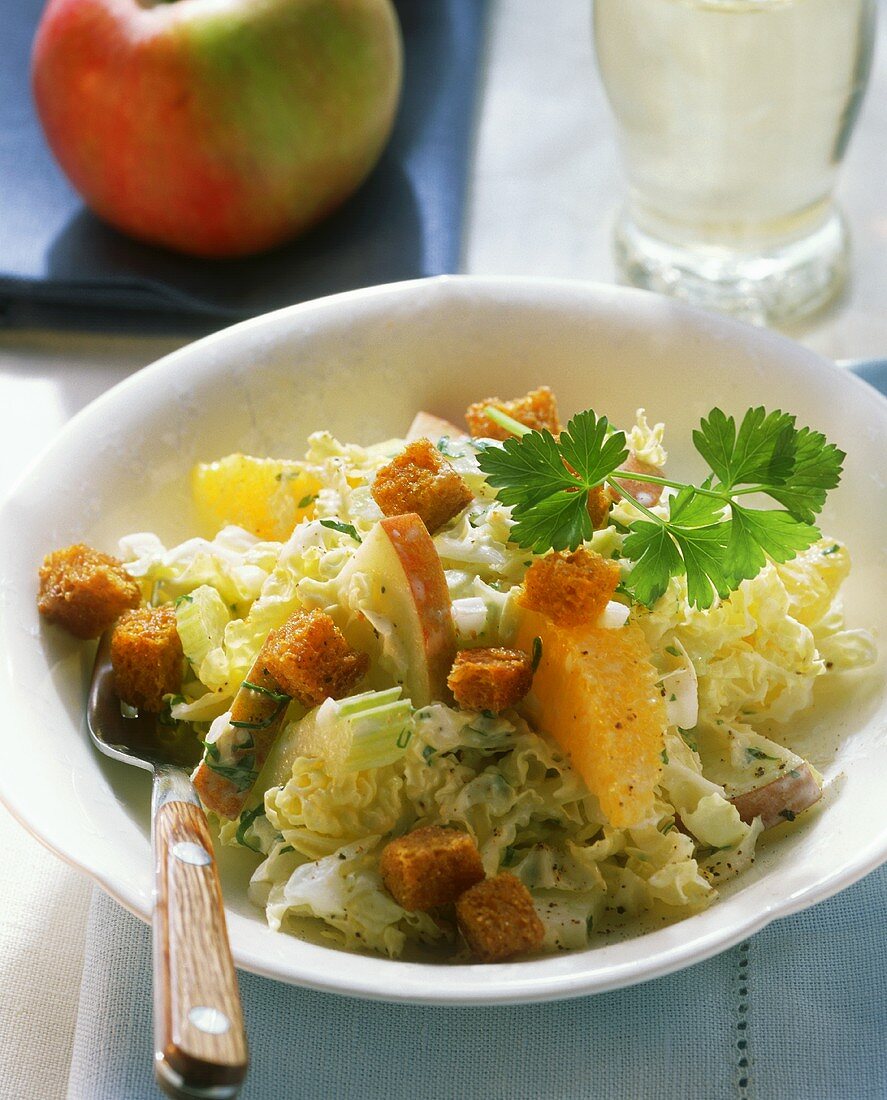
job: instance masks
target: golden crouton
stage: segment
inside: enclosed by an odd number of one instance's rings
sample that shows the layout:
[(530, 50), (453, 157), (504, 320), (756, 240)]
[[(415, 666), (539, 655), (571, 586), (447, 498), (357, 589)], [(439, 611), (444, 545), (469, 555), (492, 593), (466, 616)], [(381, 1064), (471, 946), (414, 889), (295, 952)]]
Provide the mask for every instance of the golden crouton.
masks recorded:
[(447, 682), (457, 702), (463, 707), (498, 713), (517, 704), (528, 692), (532, 683), (533, 672), (531, 658), (523, 651), (501, 647), (462, 650), (457, 655)]
[(506, 401), (494, 397), (470, 405), (465, 415), (471, 436), (502, 440), (512, 437), (512, 434), (489, 418), (485, 411), (488, 406), (493, 406), (527, 427), (539, 431), (546, 429), (557, 437), (561, 429), (557, 408), (556, 398), (550, 388), (544, 386), (531, 391), (522, 397)]
[(176, 626), (176, 614), (171, 606), (125, 611), (117, 622), (112, 633), (110, 652), (117, 694), (125, 702), (143, 711), (158, 713), (163, 709), (163, 695), (178, 693), (182, 678), (183, 651)]
[(127, 573), (119, 560), (82, 544), (75, 544), (46, 555), (39, 571), (38, 609), (47, 620), (60, 626), (81, 639), (96, 638), (109, 628), (124, 610), (139, 606), (140, 594), (137, 584)]
[(524, 592), (519, 598), (520, 606), (542, 613), (558, 625), (567, 627), (594, 623), (609, 602), (620, 579), (619, 565), (581, 546), (574, 552), (553, 552), (533, 562), (524, 579)]
[(454, 901), (461, 893), (485, 877), (479, 852), (473, 839), (466, 833), (436, 826), (427, 826), (395, 839), (384, 847), (380, 861), (380, 872), (386, 888), (405, 910), (425, 910)]
[(473, 953), (481, 962), (497, 962), (517, 954), (539, 948), (544, 938), (544, 927), (535, 909), (530, 893), (520, 880), (508, 872), (502, 872), (493, 878), (478, 883), (463, 893), (456, 901), (456, 911), (459, 928)]
[(260, 654), (261, 671), (275, 682), (280, 691), (296, 699), (306, 708), (318, 705), (329, 697), (338, 698), (344, 695), (366, 674), (369, 664), (369, 655), (352, 649), (330, 616), (320, 610), (300, 611), (294, 613), (279, 629), (271, 631)]
[(387, 517), (417, 512), (428, 530), (432, 535), (471, 503), (473, 495), (467, 484), (428, 439), (419, 439), (411, 443), (389, 463), (378, 471), (371, 490), (374, 499)]
[(587, 509), (593, 528), (597, 530), (605, 526), (613, 500), (609, 492), (602, 486), (596, 486), (589, 491)]

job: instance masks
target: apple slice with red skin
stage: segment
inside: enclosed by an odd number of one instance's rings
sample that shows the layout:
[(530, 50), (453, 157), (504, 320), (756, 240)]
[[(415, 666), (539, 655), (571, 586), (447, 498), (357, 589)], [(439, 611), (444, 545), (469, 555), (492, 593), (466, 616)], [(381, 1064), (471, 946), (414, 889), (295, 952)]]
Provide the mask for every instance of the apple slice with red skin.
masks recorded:
[(415, 416), (405, 437), (408, 442), (412, 442), (424, 438), (436, 443), (440, 439), (446, 437), (453, 440), (468, 439), (467, 432), (445, 419), (424, 411), (418, 411)]
[[(287, 709), (276, 682), (263, 668), (265, 648), (260, 651), (246, 679), (247, 683), (257, 686), (252, 690), (241, 685), (235, 696), (227, 723), (207, 753), (213, 752), (217, 761), (215, 768), (204, 756), (193, 774), (192, 781), (205, 807), (224, 818), (233, 819), (238, 817), (250, 796), (256, 779), (283, 725)], [(248, 751), (240, 746), (244, 727), (255, 727), (250, 730), (251, 747)], [(242, 758), (248, 753), (253, 759), (252, 768), (246, 769)]]
[(764, 829), (789, 821), (818, 801), (822, 793), (821, 783), (815, 772), (809, 764), (803, 763), (763, 786), (745, 792), (730, 799), (744, 822), (751, 823), (755, 817), (761, 817)]
[[(418, 708), (450, 697), (445, 682), (456, 654), (456, 638), (450, 597), (441, 560), (422, 520), (415, 512), (381, 519), (372, 529), (340, 575), (340, 583), (352, 617), (341, 629), (352, 645), (370, 653), (386, 675), (403, 686), (403, 694)], [(366, 578), (358, 592), (354, 584), (360, 574)]]
[[(660, 477), (664, 477), (664, 471), (659, 467), (641, 460), (632, 451), (616, 472), (616, 477), (627, 493), (644, 506), (649, 508), (654, 506), (658, 503), (663, 491), (663, 486), (652, 483), (628, 479), (623, 479), (619, 476), (622, 472), (644, 474)], [(613, 501), (618, 502), (623, 495), (610, 486), (607, 491)]]

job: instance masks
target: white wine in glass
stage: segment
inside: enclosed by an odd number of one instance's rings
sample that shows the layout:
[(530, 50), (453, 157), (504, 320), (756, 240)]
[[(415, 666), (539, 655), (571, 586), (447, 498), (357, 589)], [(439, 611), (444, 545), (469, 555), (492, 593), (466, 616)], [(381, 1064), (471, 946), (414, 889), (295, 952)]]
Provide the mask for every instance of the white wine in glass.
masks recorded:
[(864, 95), (873, 49), (876, 0), (594, 0), (594, 36), (600, 72), (616, 121), (630, 191), (616, 228), (616, 260), (628, 281), (765, 323), (804, 315), (827, 301), (840, 287), (847, 268), (847, 238), (844, 223), (832, 200), (836, 177)]

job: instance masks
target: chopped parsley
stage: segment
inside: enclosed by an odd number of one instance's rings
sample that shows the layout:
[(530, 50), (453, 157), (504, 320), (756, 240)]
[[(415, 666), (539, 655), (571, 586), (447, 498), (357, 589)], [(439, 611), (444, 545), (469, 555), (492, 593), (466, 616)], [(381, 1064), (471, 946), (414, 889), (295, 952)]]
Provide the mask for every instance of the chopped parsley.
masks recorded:
[(749, 746), (745, 746), (746, 762), (749, 763), (753, 760), (776, 760), (779, 758), (765, 753), (761, 750), (755, 747)]
[(250, 810), (245, 810), (241, 812), (238, 826), (236, 833), (236, 839), (237, 843), (251, 850), (261, 854), (261, 849), (250, 844), (246, 839), (245, 835), (247, 830), (254, 822), (257, 818), (266, 814), (265, 804), (261, 803)]
[(212, 762), (220, 760), (220, 752), (216, 743), (208, 741), (200, 741), (205, 751), (205, 760), (208, 766), (212, 766)]
[(439, 439), (436, 445), (438, 451), (447, 457), (452, 458), (457, 458), (461, 457), (461, 452), (453, 449), (449, 436), (444, 436)]
[(320, 519), (321, 526), (349, 536), (357, 542), (361, 543), (361, 539), (355, 528), (352, 524), (329, 519)]
[(267, 688), (245, 679), (240, 686), (247, 690), (270, 699), (276, 704), (274, 710), (264, 718), (250, 721), (229, 719), (229, 725), (234, 728), (249, 730), (261, 730), (271, 728), (286, 710), (292, 698), (286, 693)]
[(219, 754), (216, 748), (214, 757), (210, 757), (209, 752), (205, 759), (206, 765), (219, 776), (231, 782), (238, 792), (250, 790), (259, 774), (255, 766), (255, 758), (253, 754), (246, 755), (234, 764), (224, 765), (219, 763)]
[(255, 693), (262, 694), (271, 698), (276, 702), (289, 702), (292, 698), (285, 693), (267, 688), (245, 679), (242, 681), (241, 686)]
[(172, 715), (172, 707), (185, 702), (184, 696), (179, 694), (165, 696), (163, 700), (163, 707), (157, 718), (158, 723), (164, 727), (175, 728), (178, 726), (178, 722)]
[(478, 454), (481, 454), (493, 450), (500, 449), (500, 443), (480, 438), (473, 438), (468, 441)]
[(278, 704), (273, 712), (265, 718), (256, 721), (230, 720), (229, 724), (232, 728), (251, 730), (261, 730), (270, 728), (276, 722), (288, 705), (289, 696), (284, 701)]

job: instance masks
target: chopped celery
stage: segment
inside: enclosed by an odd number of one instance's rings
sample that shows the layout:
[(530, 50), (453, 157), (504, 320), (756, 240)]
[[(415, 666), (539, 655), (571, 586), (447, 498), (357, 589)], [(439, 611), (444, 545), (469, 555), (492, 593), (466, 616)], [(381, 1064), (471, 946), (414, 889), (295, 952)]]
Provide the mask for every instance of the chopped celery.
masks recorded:
[(370, 708), (387, 704), (399, 700), (402, 690), (399, 686), (382, 690), (365, 692), (336, 701), (337, 714), (342, 717), (363, 712)]
[(231, 618), (229, 610), (216, 589), (206, 585), (202, 585), (193, 590), (189, 598), (178, 600), (175, 610), (177, 629), (185, 655), (197, 672), (211, 651), (221, 646), (225, 629)]
[(376, 768), (395, 761), (404, 754), (412, 734), (412, 706), (409, 699), (400, 699), (401, 687), (396, 687), (384, 690), (367, 692), (341, 700), (328, 699), (298, 724), (296, 731), (298, 753), (302, 755), (321, 757), (332, 771), (346, 772)]

